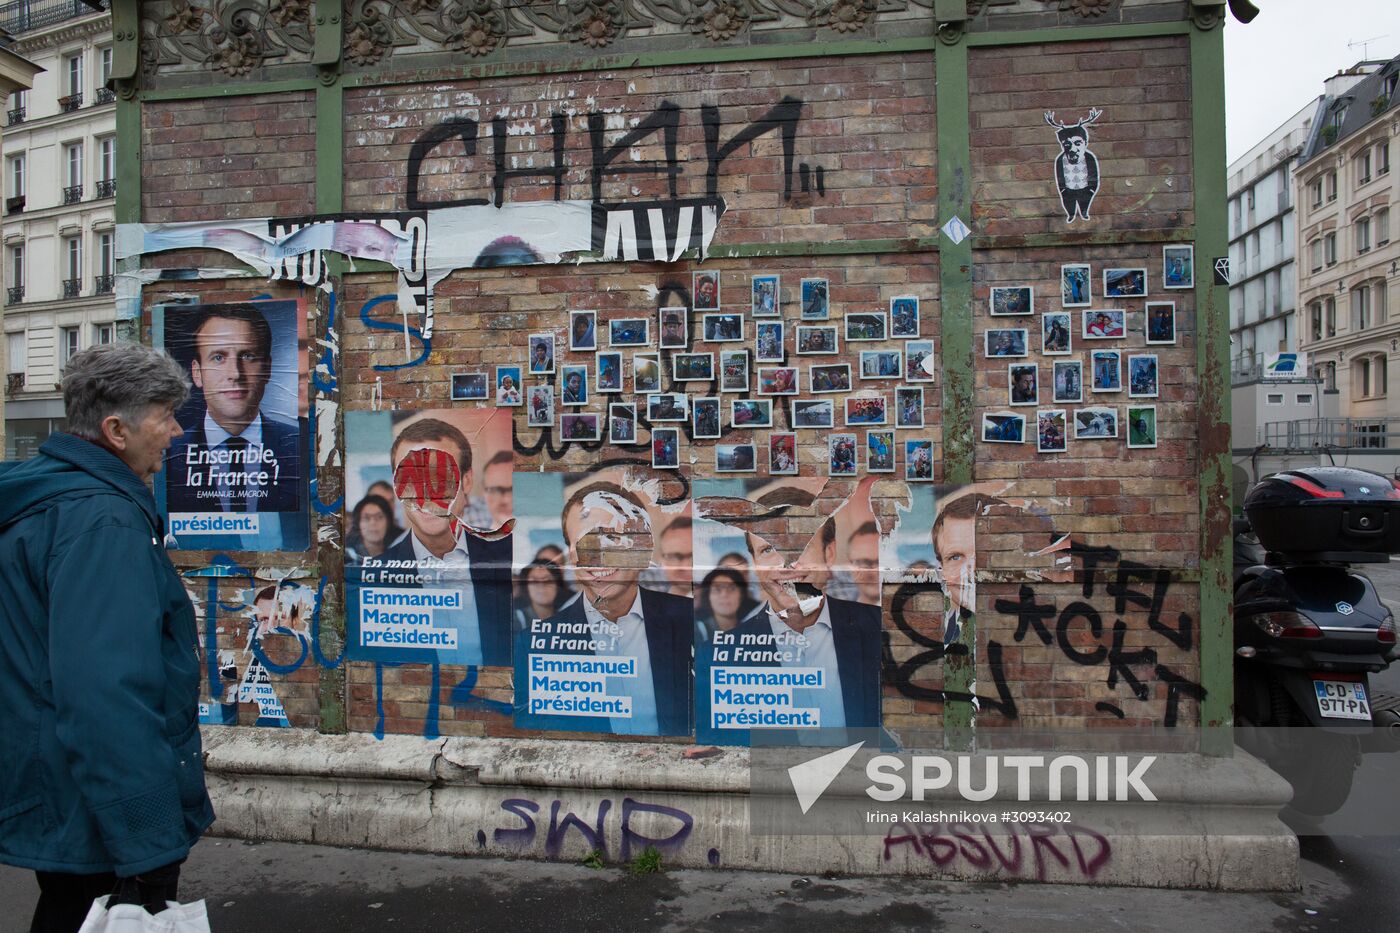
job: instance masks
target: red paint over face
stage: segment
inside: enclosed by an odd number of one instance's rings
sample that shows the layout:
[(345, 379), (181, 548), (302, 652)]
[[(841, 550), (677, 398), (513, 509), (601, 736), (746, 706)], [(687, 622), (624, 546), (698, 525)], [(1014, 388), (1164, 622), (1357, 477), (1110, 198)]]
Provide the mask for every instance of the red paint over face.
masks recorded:
[(414, 510), (447, 519), (453, 536), (457, 533), (460, 518), (451, 511), (451, 505), (458, 496), (462, 481), (461, 471), (456, 459), (448, 451), (435, 448), (418, 448), (406, 453), (394, 470), (394, 487), (397, 498), (404, 503), (406, 510)]

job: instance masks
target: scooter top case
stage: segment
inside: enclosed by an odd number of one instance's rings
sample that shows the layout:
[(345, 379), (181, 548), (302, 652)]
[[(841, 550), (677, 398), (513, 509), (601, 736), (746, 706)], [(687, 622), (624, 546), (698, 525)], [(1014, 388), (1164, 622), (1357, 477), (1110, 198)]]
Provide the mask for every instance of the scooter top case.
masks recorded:
[(1262, 479), (1245, 497), (1244, 511), (1261, 544), (1270, 551), (1310, 560), (1329, 562), (1382, 562), (1387, 555), (1400, 553), (1400, 492), (1389, 478), (1371, 472), (1345, 467), (1315, 467), (1281, 472)]

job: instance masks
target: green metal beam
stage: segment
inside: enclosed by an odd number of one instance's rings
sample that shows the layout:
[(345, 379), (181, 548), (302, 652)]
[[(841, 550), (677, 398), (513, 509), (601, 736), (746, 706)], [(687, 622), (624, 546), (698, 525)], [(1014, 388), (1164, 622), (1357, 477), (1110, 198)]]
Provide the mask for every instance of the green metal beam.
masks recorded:
[(151, 102), (260, 95), (313, 90), (319, 86), (319, 80), (312, 77), (254, 83), (203, 85), (157, 89), (143, 89), (140, 93), (142, 100)]
[(1214, 284), (1213, 260), (1228, 255), (1223, 32), (1218, 20), (1212, 29), (1192, 29), (1190, 37), (1196, 280), (1197, 359), (1198, 377), (1197, 435), (1201, 470), (1199, 481), (1201, 569), (1200, 602), (1200, 683), (1206, 694), (1200, 705), (1203, 753), (1218, 755), (1231, 755), (1233, 744), (1227, 727), (1232, 724), (1233, 664), (1230, 415), (1228, 287)]
[(974, 33), (967, 36), (967, 44), (972, 47), (1004, 46), (1064, 42), (1093, 41), (1180, 35), (1186, 34), (1192, 28), (1185, 22), (1089, 25), (1048, 29), (1032, 29)]
[[(943, 482), (960, 486), (974, 480), (973, 405), (974, 372), (972, 306), (972, 244), (969, 238), (957, 244), (947, 238), (940, 243), (939, 260), (942, 396)], [(935, 53), (938, 196), (936, 221), (940, 226), (956, 216), (972, 227), (972, 180), (969, 99), (968, 48), (960, 32), (952, 32), (950, 43), (940, 44)], [(944, 660), (944, 684), (947, 691), (971, 695), (975, 679), (976, 626), (974, 616), (966, 616), (955, 649)], [(944, 743), (951, 749), (971, 750), (976, 711), (969, 701), (944, 701)]]

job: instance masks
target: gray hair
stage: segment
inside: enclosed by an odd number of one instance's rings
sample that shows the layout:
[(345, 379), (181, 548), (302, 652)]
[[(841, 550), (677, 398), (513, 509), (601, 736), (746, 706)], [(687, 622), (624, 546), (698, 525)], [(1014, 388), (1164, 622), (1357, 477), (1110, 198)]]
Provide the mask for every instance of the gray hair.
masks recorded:
[(179, 407), (189, 397), (190, 385), (183, 369), (163, 351), (138, 344), (122, 342), (93, 347), (73, 355), (67, 363), (62, 384), (69, 433), (90, 440), (101, 438), (103, 421), (114, 414), (132, 426), (141, 421), (152, 405)]

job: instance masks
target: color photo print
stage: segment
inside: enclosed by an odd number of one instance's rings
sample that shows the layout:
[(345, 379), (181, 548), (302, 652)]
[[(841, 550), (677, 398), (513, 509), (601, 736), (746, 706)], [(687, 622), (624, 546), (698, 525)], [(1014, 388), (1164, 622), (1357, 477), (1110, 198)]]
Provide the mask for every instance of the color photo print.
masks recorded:
[(754, 275), (751, 280), (752, 297), (751, 304), (751, 316), (756, 317), (781, 317), (781, 283), (779, 275), (771, 275)]
[(920, 334), (920, 299), (916, 296), (897, 296), (890, 299), (889, 311), (892, 337), (903, 339), (919, 338)]
[(989, 299), (990, 313), (994, 316), (1010, 316), (1029, 315), (1033, 313), (1034, 297), (1034, 289), (1030, 286), (1011, 286), (1009, 287), (991, 287)]
[(1066, 411), (1062, 409), (1037, 410), (1037, 453), (1064, 453), (1067, 449), (1067, 438)]
[(829, 282), (823, 278), (805, 278), (801, 280), (801, 293), (800, 316), (802, 320), (827, 320), (830, 315)]
[[(529, 601), (519, 608), (514, 644), (514, 724), (516, 728), (642, 736), (683, 736), (691, 733), (693, 604), (690, 597), (651, 588), (645, 572), (649, 566), (664, 566), (660, 545), (668, 527), (683, 517), (678, 509), (658, 504), (659, 493), (678, 484), (644, 468), (613, 468), (585, 474), (521, 473), (516, 479), (515, 567), (536, 565), (547, 547), (561, 553), (556, 597), (539, 605)], [(641, 617), (634, 622), (623, 620), (636, 609)], [(674, 429), (662, 429), (676, 443)]]
[(155, 477), (155, 499), (168, 523), (170, 548), (294, 552), (311, 546), (307, 488), (309, 459), (306, 305), (297, 299), (197, 305), (161, 305), (153, 309), (153, 338), (189, 376), (194, 389), (174, 415), (182, 430), (166, 450), (163, 468)]
[(982, 441), (989, 443), (999, 443), (1020, 444), (1025, 442), (1025, 425), (1026, 419), (1024, 415), (1011, 412), (989, 412), (983, 414), (982, 427)]
[[(511, 663), (511, 613), (512, 495), (487, 494), (496, 487), (512, 488), (511, 412), (492, 408), (398, 412), (345, 412), (346, 594), (347, 658), (360, 661), (499, 666)], [(369, 526), (355, 527), (361, 504), (376, 496), (391, 507), (394, 525), (406, 529), (403, 534), (376, 536)]]

